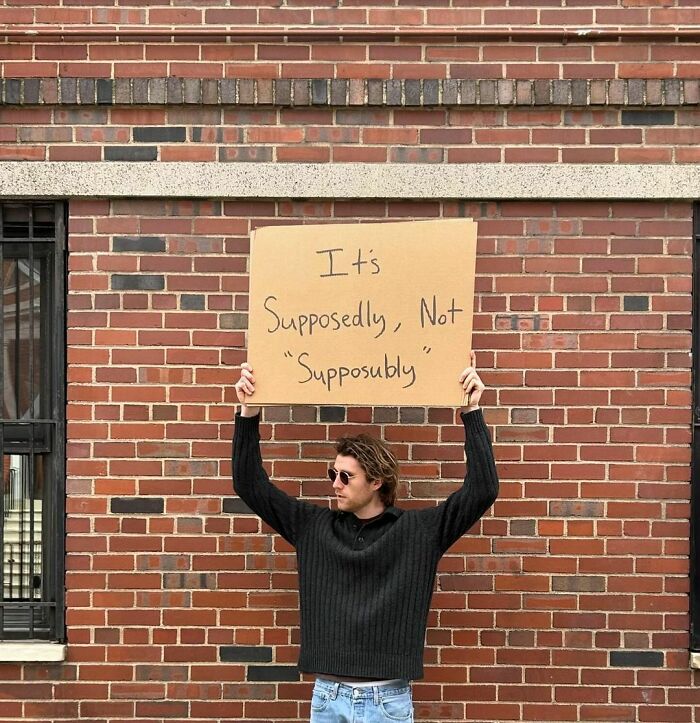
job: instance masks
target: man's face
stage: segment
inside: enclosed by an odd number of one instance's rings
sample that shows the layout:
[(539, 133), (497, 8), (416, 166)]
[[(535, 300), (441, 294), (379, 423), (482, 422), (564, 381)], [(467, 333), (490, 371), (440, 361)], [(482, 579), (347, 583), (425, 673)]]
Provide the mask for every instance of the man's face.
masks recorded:
[[(364, 516), (371, 516), (379, 513), (374, 510), (380, 504), (379, 491), (382, 481), (368, 481), (365, 473), (358, 461), (354, 457), (338, 455), (335, 460), (333, 467), (337, 473), (336, 478), (332, 485), (336, 497), (339, 510), (352, 513), (360, 517), (365, 513), (371, 513)], [(347, 485), (342, 482), (340, 472), (347, 473), (349, 480)]]

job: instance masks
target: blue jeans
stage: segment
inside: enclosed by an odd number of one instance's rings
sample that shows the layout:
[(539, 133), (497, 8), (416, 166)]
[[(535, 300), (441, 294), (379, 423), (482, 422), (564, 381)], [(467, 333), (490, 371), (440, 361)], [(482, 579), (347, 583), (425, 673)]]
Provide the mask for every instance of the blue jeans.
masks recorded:
[(356, 688), (317, 678), (314, 688), (311, 705), (311, 723), (393, 723), (413, 723), (413, 706), (410, 684), (406, 681), (391, 685)]

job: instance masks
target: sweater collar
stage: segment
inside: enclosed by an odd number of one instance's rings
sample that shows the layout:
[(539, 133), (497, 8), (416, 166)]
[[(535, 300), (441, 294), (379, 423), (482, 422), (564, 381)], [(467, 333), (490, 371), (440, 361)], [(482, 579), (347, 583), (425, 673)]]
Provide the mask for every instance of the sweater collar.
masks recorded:
[[(386, 508), (381, 514), (371, 521), (376, 521), (388, 515), (396, 518), (400, 517), (403, 511), (395, 506), (391, 506)], [(355, 514), (342, 511), (338, 513), (340, 517), (348, 516), (355, 517)], [(356, 518), (361, 522), (360, 518)]]

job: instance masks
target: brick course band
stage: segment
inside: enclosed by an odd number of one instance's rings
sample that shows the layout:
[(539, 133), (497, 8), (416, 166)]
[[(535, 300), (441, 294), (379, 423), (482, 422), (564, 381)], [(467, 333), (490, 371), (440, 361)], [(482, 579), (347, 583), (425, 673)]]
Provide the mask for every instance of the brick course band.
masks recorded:
[(700, 104), (700, 79), (573, 79), (551, 80), (481, 79), (417, 79), (394, 80), (370, 79), (230, 79), (159, 77), (155, 78), (10, 78), (0, 79), (0, 105), (255, 105), (289, 107), (363, 106), (415, 107), (438, 106), (682, 106)]

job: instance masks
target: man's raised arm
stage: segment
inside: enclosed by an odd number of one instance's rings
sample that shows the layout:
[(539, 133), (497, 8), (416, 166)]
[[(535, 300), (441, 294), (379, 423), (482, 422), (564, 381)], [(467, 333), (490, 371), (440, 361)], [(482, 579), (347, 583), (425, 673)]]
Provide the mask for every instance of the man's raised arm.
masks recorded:
[(241, 376), (235, 387), (241, 410), (236, 414), (232, 453), (233, 489), (257, 515), (291, 544), (295, 545), (299, 534), (308, 518), (321, 508), (290, 496), (272, 484), (263, 466), (260, 445), (259, 423), (260, 419), (260, 407), (253, 406), (248, 403), (255, 390), (255, 380), (252, 367), (246, 363), (242, 365)]

